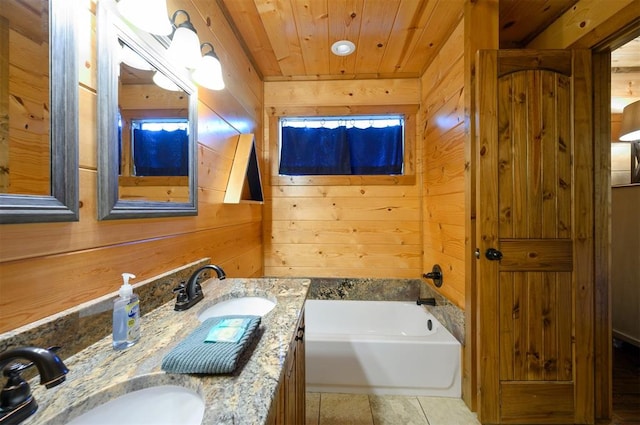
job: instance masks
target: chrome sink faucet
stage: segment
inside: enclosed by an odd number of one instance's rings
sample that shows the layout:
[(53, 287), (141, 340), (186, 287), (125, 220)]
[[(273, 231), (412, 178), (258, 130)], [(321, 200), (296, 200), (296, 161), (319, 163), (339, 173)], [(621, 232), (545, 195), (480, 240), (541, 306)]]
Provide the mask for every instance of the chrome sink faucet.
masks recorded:
[[(0, 368), (7, 379), (6, 383), (0, 394), (0, 424), (6, 424), (11, 425), (18, 424), (36, 412), (38, 406), (31, 392), (29, 384), (24, 380), (20, 374), (23, 370), (35, 365), (40, 376), (40, 383), (48, 388), (56, 386), (65, 381), (68, 370), (62, 361), (54, 352), (57, 347), (46, 349), (35, 347), (20, 347), (0, 353)], [(16, 359), (25, 359), (31, 362), (27, 364), (15, 363)]]
[(218, 279), (222, 280), (226, 278), (226, 274), (222, 268), (216, 265), (207, 265), (200, 268), (193, 273), (187, 282), (186, 285), (182, 284), (173, 290), (177, 293), (176, 305), (174, 309), (177, 311), (187, 310), (204, 298), (204, 296), (200, 284), (198, 283), (198, 279), (201, 273), (209, 269), (216, 271)]

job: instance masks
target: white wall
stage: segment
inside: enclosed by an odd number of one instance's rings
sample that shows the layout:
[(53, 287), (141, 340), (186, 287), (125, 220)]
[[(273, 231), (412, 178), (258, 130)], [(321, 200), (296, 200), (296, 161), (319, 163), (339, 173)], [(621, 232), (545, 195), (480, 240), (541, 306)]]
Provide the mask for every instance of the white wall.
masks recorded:
[(640, 346), (640, 185), (612, 188), (612, 265), (611, 269), (612, 289), (612, 304), (613, 328), (614, 336)]

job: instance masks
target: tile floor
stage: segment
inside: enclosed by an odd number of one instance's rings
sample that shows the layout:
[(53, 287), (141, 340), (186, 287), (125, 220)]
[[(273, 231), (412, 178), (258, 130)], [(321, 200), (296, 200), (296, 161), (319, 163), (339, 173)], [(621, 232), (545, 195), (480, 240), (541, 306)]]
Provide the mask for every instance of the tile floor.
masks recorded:
[(306, 425), (480, 425), (474, 413), (470, 412), (461, 399), (432, 397), (388, 396), (353, 394), (321, 393), (306, 393)]
[[(306, 393), (306, 425), (480, 425), (474, 413), (470, 412), (462, 400), (450, 398), (387, 396), (363, 395), (355, 394), (312, 393)], [(614, 345), (613, 390), (613, 417), (611, 421), (598, 421), (602, 425), (640, 425), (640, 352), (640, 348), (625, 344)]]

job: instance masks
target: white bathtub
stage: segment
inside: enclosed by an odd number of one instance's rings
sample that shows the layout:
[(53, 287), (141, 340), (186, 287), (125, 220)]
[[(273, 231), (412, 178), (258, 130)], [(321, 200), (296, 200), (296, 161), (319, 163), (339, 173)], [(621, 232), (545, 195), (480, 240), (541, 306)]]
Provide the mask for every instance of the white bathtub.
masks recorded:
[(307, 391), (452, 397), (461, 398), (461, 345), (439, 322), (422, 307), (413, 302), (378, 301), (306, 300), (305, 321), (306, 381)]

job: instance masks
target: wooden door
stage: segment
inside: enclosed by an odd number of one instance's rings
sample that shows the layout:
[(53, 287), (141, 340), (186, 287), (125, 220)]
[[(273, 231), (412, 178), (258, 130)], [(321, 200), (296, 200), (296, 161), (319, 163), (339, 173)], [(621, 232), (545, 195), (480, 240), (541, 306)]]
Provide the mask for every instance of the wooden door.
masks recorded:
[(478, 352), (478, 414), (482, 423), (594, 423), (594, 333), (593, 158), (591, 88), (591, 60), (589, 51), (521, 51), (480, 51), (477, 65), (477, 173), (476, 186), (478, 262), (477, 286)]

